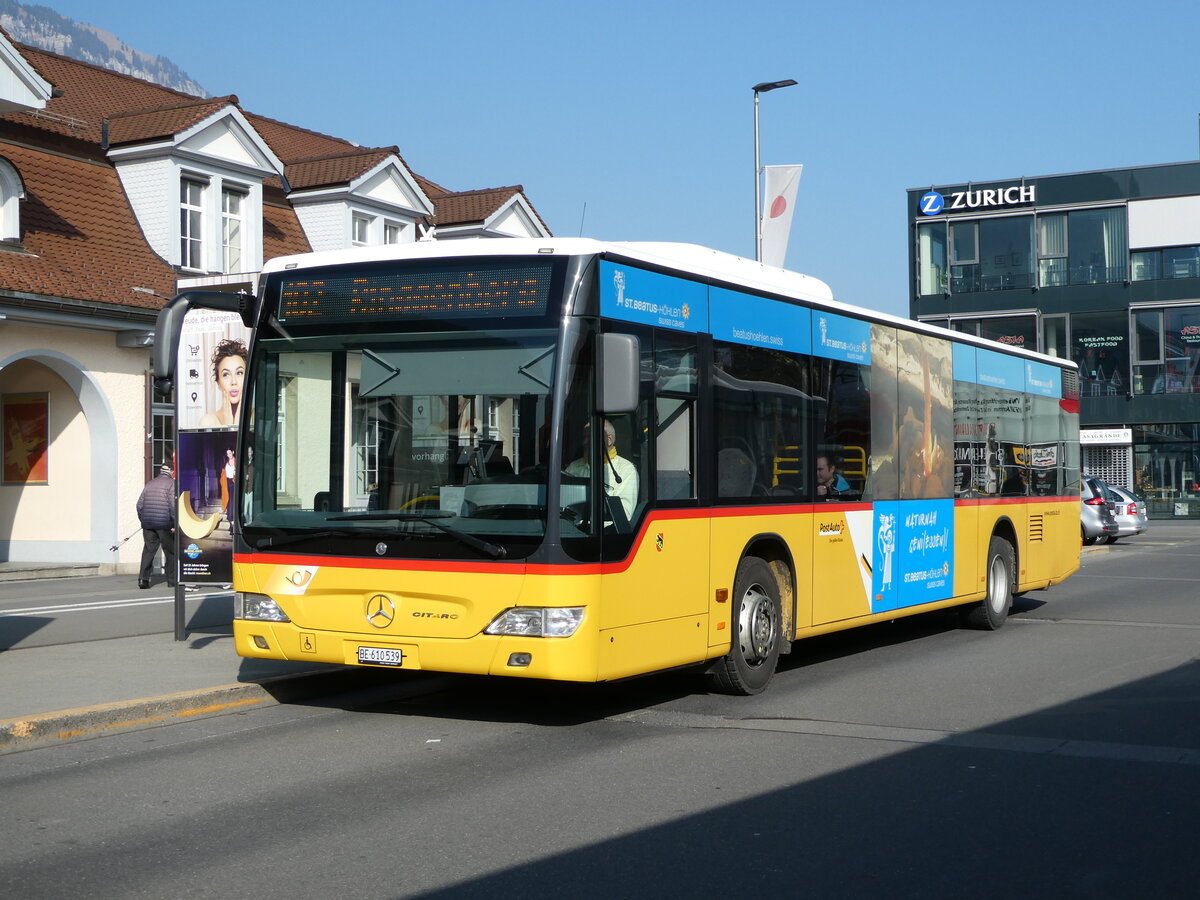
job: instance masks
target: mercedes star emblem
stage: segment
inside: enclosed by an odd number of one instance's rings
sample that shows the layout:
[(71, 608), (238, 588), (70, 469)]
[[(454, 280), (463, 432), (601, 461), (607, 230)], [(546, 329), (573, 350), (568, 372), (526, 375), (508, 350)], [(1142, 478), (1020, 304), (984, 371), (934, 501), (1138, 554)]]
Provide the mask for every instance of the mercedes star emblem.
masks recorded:
[(373, 595), (367, 602), (366, 609), (366, 620), (374, 627), (382, 629), (388, 627), (395, 618), (395, 604), (390, 598), (382, 594)]

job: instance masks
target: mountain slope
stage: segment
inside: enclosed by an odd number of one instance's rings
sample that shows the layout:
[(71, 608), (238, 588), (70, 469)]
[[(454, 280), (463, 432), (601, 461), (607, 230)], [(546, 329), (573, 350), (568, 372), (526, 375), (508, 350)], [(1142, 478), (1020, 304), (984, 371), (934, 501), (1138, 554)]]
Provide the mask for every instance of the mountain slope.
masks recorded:
[(169, 59), (144, 53), (128, 46), (111, 33), (92, 25), (77, 23), (47, 7), (38, 5), (23, 5), (13, 0), (0, 0), (0, 25), (12, 39), (75, 59), (191, 94), (206, 97), (207, 92)]

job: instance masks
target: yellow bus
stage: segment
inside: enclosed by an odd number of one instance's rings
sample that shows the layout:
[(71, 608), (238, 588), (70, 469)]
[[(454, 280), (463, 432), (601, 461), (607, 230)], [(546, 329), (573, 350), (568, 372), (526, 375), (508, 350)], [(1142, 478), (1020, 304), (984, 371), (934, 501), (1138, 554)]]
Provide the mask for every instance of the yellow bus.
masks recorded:
[(237, 457), (233, 531), (236, 649), (249, 657), (599, 683), (677, 667), (701, 667), (719, 690), (749, 694), (765, 689), (780, 657), (805, 637), (947, 607), (960, 607), (965, 622), (993, 630), (1005, 623), (1014, 594), (1055, 585), (1078, 569), (1079, 547), (1078, 370), (1069, 362), (836, 302), (822, 281), (691, 245), (605, 243), (584, 239), (515, 239), (418, 243), (279, 258), (266, 265), (255, 296), (183, 293), (160, 315), (155, 364), (163, 386), (169, 383), (181, 316), (191, 307), (238, 308), (253, 333)]

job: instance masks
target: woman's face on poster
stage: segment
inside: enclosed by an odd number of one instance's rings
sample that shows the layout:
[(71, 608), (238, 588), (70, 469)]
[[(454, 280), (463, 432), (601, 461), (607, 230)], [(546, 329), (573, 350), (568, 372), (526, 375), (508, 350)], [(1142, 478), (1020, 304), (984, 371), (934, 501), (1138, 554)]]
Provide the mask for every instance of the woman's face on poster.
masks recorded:
[(245, 372), (245, 360), (238, 356), (228, 356), (219, 361), (217, 367), (217, 384), (219, 389), (228, 399), (231, 405), (239, 404)]

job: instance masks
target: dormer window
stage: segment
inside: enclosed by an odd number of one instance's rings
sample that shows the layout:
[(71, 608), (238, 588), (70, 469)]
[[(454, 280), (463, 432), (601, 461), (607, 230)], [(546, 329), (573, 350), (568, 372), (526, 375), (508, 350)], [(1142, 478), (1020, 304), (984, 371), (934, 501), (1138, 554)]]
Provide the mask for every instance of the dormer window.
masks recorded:
[[(230, 98), (203, 99), (166, 111), (136, 112), (110, 119), (108, 156), (115, 166), (135, 214), (152, 248), (174, 267), (190, 276), (243, 275), (259, 271), (263, 262), (263, 181), (282, 172), (282, 164)], [(177, 202), (178, 215), (168, 215), (171, 202)]]
[(370, 235), (374, 218), (360, 213), (353, 213), (351, 223), (351, 245), (357, 247), (367, 246), (371, 243), (370, 239)]
[(180, 180), (180, 224), (179, 239), (181, 268), (212, 273), (237, 274), (252, 270), (253, 265), (248, 258), (250, 229), (248, 216), (251, 205), (250, 186), (217, 177), (209, 177), (195, 173), (185, 173)]
[(350, 245), (356, 247), (398, 244), (408, 241), (407, 230), (411, 225), (398, 220), (361, 212), (351, 212)]
[(244, 242), (243, 212), (246, 198), (246, 192), (226, 186), (222, 191), (222, 239), (223, 273), (237, 273), (245, 271), (243, 264)]
[(20, 241), (20, 201), (24, 195), (23, 182), (17, 170), (6, 160), (0, 157), (0, 241), (15, 242)]
[(203, 270), (204, 266), (204, 195), (208, 184), (195, 178), (185, 177), (180, 181), (180, 264), (182, 268)]

